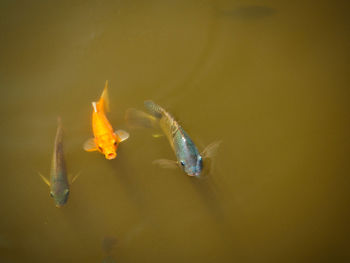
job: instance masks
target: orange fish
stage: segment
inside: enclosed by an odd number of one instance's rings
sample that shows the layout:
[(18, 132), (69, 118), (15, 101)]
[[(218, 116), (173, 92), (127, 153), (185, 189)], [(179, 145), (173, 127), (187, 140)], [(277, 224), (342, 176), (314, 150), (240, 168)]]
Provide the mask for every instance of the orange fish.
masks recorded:
[(118, 130), (114, 132), (112, 127), (105, 114), (105, 111), (109, 111), (108, 85), (108, 80), (106, 80), (105, 87), (99, 101), (97, 102), (92, 102), (93, 111), (92, 116), (92, 124), (94, 137), (87, 140), (84, 144), (83, 149), (89, 152), (92, 151), (99, 151), (104, 154), (106, 159), (110, 160), (115, 158), (118, 154), (116, 153), (119, 143), (128, 139), (129, 135), (126, 131)]

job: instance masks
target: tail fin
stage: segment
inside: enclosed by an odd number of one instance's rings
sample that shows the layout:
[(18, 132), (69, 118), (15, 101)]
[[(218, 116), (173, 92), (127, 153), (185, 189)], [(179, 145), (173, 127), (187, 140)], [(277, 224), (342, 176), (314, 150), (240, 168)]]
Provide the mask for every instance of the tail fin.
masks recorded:
[(62, 142), (63, 132), (62, 120), (60, 116), (58, 116), (57, 121), (57, 128), (55, 140), (55, 145), (57, 145)]
[(62, 120), (61, 116), (58, 116), (57, 119), (57, 128), (56, 137), (58, 137), (62, 136), (63, 131)]
[(144, 105), (151, 115), (152, 115), (157, 118), (162, 118), (162, 114), (164, 110), (158, 105), (156, 104), (152, 101), (150, 100), (146, 100), (148, 101), (144, 101)]
[(97, 105), (97, 110), (101, 111), (105, 111), (109, 112), (110, 111), (109, 104), (109, 100), (108, 87), (109, 85), (108, 80), (106, 80), (104, 89), (100, 98), (100, 100), (96, 103)]
[(57, 125), (58, 127), (62, 127), (62, 119), (59, 115), (57, 118)]

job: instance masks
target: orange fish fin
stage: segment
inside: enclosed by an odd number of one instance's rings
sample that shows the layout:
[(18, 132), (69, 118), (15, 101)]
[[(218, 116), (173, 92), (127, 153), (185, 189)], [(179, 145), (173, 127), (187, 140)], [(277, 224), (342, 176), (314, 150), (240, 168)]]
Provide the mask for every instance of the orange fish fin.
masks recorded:
[(126, 140), (130, 137), (129, 133), (123, 130), (118, 130), (116, 131), (115, 132), (115, 133), (118, 137), (120, 140), (120, 142), (122, 142)]
[(101, 96), (99, 101), (97, 103), (97, 109), (100, 111), (104, 111), (108, 112), (110, 111), (109, 102), (109, 98), (108, 89), (109, 85), (108, 80), (106, 80), (104, 89)]
[(98, 113), (96, 112), (98, 112), (97, 103), (96, 102), (92, 102), (92, 105), (94, 112)]
[(89, 152), (93, 151), (97, 151), (98, 150), (95, 143), (94, 138), (92, 138), (88, 139), (83, 145), (83, 148), (84, 150)]

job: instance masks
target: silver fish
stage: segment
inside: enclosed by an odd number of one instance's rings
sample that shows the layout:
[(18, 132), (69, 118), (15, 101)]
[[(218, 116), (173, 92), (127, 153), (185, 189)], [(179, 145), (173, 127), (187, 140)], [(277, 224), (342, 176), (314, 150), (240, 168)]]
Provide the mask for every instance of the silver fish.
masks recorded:
[(203, 163), (202, 158), (197, 148), (189, 136), (174, 118), (173, 116), (161, 107), (152, 101), (149, 100), (144, 102), (145, 107), (150, 113), (150, 114), (159, 119), (161, 128), (167, 137), (180, 165), (187, 175), (192, 176), (199, 176), (203, 168)]
[[(54, 200), (57, 207), (61, 207), (66, 204), (69, 195), (70, 189), (69, 181), (68, 181), (66, 168), (63, 150), (63, 131), (60, 117), (58, 119), (58, 126), (55, 139), (53, 155), (51, 166), (50, 181), (45, 177), (43, 175), (39, 174), (45, 183), (49, 186), (50, 190), (50, 195)], [(75, 178), (71, 181), (73, 181), (77, 178)]]
[(126, 118), (130, 125), (135, 127), (139, 126), (154, 127), (157, 122), (162, 130), (163, 131), (176, 155), (177, 161), (162, 159), (153, 161), (154, 164), (158, 164), (165, 168), (173, 168), (179, 165), (188, 176), (198, 176), (201, 174), (203, 167), (203, 158), (212, 157), (214, 152), (219, 146), (220, 142), (215, 142), (207, 147), (201, 154), (199, 152), (196, 146), (190, 137), (172, 115), (160, 106), (152, 101), (148, 100), (144, 102), (144, 104), (147, 110), (151, 115), (151, 116), (141, 111), (133, 109), (129, 109), (126, 114)]

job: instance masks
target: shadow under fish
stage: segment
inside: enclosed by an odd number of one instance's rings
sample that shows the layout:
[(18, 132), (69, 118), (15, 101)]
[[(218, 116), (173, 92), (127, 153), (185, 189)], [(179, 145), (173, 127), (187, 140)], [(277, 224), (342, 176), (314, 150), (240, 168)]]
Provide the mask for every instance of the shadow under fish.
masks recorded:
[(157, 164), (164, 168), (175, 168), (180, 166), (187, 175), (199, 177), (203, 169), (203, 159), (209, 158), (213, 157), (217, 149), (221, 142), (217, 141), (209, 145), (200, 153), (192, 140), (188, 134), (169, 112), (168, 112), (160, 106), (149, 100), (144, 102), (144, 105), (149, 113), (150, 114), (134, 109), (128, 109), (125, 117), (129, 125), (135, 127), (146, 127), (151, 128), (160, 127), (160, 128), (167, 138), (176, 156), (177, 161), (173, 160), (161, 159), (153, 161), (154, 164)]
[(51, 166), (50, 181), (46, 177), (39, 173), (40, 176), (43, 180), (50, 188), (50, 195), (54, 200), (57, 207), (61, 207), (66, 204), (69, 196), (70, 190), (70, 184), (73, 183), (79, 174), (78, 174), (69, 182), (67, 175), (66, 167), (63, 149), (63, 132), (61, 118), (58, 118), (58, 126), (55, 139), (53, 155)]

